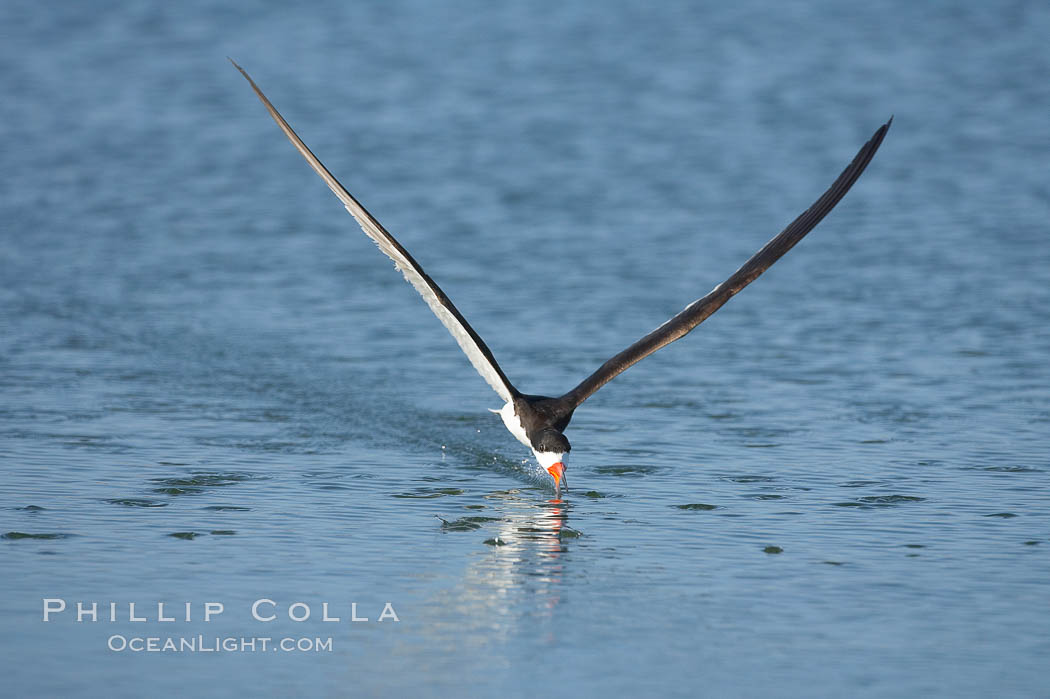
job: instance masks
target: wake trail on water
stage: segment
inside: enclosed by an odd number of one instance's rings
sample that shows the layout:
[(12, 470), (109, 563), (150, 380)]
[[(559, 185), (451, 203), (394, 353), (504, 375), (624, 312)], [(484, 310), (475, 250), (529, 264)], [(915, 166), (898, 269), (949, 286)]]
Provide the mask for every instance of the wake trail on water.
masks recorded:
[[(37, 318), (34, 338), (21, 337), (21, 344), (35, 343), (62, 347), (74, 344), (109, 355), (102, 364), (125, 396), (134, 399), (166, 397), (174, 417), (183, 418), (186, 412), (214, 415), (214, 421), (229, 423), (230, 431), (220, 442), (271, 452), (304, 453), (340, 451), (358, 445), (382, 449), (399, 449), (460, 459), (464, 468), (506, 473), (533, 485), (546, 483), (545, 474), (524, 455), (510, 456), (501, 424), (495, 416), (440, 412), (423, 409), (395, 394), (400, 381), (383, 374), (356, 372), (351, 364), (311, 352), (281, 332), (248, 327), (232, 327), (212, 318), (167, 323), (145, 318), (123, 306), (95, 299), (81, 299), (71, 306), (69, 300), (25, 298), (22, 311)], [(253, 422), (252, 437), (241, 440), (237, 422)]]

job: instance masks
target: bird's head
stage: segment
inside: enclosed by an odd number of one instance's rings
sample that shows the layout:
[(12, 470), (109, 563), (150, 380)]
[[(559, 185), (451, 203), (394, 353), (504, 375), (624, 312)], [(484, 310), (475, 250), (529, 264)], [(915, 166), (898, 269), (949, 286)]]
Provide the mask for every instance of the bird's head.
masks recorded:
[(542, 431), (533, 443), (533, 451), (539, 463), (551, 476), (554, 480), (556, 491), (560, 492), (561, 485), (563, 485), (567, 456), (572, 447), (566, 437), (560, 432), (551, 428)]

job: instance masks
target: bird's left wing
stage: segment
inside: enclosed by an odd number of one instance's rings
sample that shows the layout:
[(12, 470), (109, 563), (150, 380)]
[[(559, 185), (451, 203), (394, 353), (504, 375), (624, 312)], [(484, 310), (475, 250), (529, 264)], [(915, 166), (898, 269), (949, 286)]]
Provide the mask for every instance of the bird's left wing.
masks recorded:
[(852, 161), (816, 202), (762, 248), (732, 275), (705, 296), (692, 303), (658, 328), (608, 360), (596, 371), (560, 399), (568, 409), (574, 409), (601, 387), (631, 366), (659, 349), (687, 334), (717, 310), (739, 291), (753, 281), (796, 244), (826, 216), (849, 190), (863, 172), (881, 144), (892, 122), (892, 118), (881, 126), (861, 148)]
[(311, 167), (324, 181), (362, 228), (365, 234), (374, 241), (381, 251), (393, 260), (396, 267), (417, 291), (454, 338), (477, 371), (505, 402), (510, 402), (519, 393), (508, 380), (486, 345), (447, 296), (405, 249), (337, 180), (303, 142), (262, 92), (243, 68), (231, 59), (232, 63), (247, 80), (274, 120)]

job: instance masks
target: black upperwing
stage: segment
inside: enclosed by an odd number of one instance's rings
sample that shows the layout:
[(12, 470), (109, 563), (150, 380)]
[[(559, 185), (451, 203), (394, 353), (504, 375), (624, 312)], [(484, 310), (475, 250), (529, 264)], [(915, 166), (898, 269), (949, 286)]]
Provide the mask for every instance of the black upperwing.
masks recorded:
[(484, 342), (469, 324), (447, 296), (406, 250), (336, 179), (302, 141), (266, 97), (243, 68), (231, 59), (231, 63), (241, 72), (277, 124), (311, 167), (325, 182), (380, 250), (394, 261), (396, 267), (420, 294), (431, 309), (452, 335), (477, 371), (505, 402), (511, 402), (519, 393), (508, 380)]
[(637, 362), (668, 344), (686, 335), (716, 311), (734, 295), (754, 280), (796, 244), (826, 216), (849, 190), (863, 172), (879, 147), (892, 122), (892, 118), (880, 127), (826, 192), (809, 208), (753, 256), (729, 278), (656, 329), (604, 363), (600, 368), (561, 398), (567, 409), (573, 409), (608, 382)]

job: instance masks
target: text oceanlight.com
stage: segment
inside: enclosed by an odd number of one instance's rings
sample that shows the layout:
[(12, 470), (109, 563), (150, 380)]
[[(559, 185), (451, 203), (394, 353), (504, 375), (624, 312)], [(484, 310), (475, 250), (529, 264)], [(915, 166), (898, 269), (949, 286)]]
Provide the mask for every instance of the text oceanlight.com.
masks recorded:
[(332, 638), (287, 637), (276, 639), (269, 637), (206, 637), (202, 635), (181, 637), (129, 637), (117, 634), (109, 637), (107, 644), (109, 650), (116, 652), (225, 652), (229, 653), (244, 652), (332, 652), (333, 648)]

